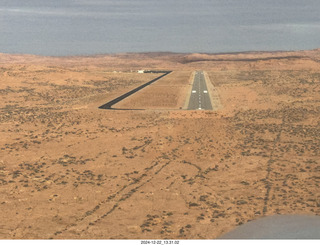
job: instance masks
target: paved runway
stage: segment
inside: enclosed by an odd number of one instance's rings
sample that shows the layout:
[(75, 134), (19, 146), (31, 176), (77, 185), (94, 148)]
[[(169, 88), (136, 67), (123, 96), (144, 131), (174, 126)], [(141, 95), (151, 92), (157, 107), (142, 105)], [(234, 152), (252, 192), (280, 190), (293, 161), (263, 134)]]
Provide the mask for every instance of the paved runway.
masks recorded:
[(202, 71), (197, 71), (194, 78), (194, 82), (192, 87), (192, 91), (190, 97), (188, 108), (188, 110), (212, 110), (213, 108), (211, 102), (209, 93), (207, 87), (204, 75)]
[[(124, 99), (135, 93), (144, 88), (157, 81), (163, 77), (171, 73), (173, 71), (157, 71), (153, 73), (164, 73), (164, 74), (142, 85), (120, 96), (99, 107), (99, 109), (114, 109), (112, 106)], [(120, 110), (122, 109), (118, 109), (116, 110)], [(125, 110), (124, 108), (123, 110)]]

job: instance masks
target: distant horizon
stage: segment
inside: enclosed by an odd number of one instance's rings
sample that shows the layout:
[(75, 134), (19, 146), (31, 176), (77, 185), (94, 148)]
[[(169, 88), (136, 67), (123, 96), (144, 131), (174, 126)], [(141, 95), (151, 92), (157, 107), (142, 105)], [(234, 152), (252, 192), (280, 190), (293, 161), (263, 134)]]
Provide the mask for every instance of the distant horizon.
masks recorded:
[(221, 52), (185, 52), (163, 51), (152, 51), (132, 52), (128, 51), (128, 52), (106, 53), (81, 54), (71, 55), (46, 55), (27, 53), (18, 53), (0, 52), (0, 54), (13, 55), (19, 55), (47, 57), (89, 57), (96, 56), (111, 55), (132, 54), (154, 54), (158, 53), (163, 54), (167, 53), (170, 54), (200, 54), (217, 55), (240, 54), (261, 53), (271, 53), (292, 52), (298, 52), (311, 51), (320, 49), (320, 47), (318, 48), (309, 49), (293, 50), (251, 50), (243, 51)]

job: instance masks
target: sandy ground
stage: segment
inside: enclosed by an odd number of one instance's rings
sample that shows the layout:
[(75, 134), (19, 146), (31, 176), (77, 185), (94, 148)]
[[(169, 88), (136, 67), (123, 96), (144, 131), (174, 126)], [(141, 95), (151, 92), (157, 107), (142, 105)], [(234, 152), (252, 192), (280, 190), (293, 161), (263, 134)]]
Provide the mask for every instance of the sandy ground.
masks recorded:
[(184, 106), (188, 97), (187, 95), (192, 86), (193, 80), (192, 72), (188, 71), (173, 71), (173, 72), (144, 89), (133, 95), (127, 98), (114, 106), (114, 108), (125, 109), (182, 109)]
[[(212, 55), (145, 54), (93, 57), (78, 57), (58, 58), (0, 55), (0, 93), (1, 103), (0, 126), (0, 239), (68, 238), (79, 239), (213, 239), (251, 220), (274, 214), (303, 214), (320, 215), (320, 198), (319, 191), (320, 175), (319, 154), (320, 132), (319, 123), (320, 101), (319, 95), (320, 67), (318, 62), (319, 50), (294, 53), (297, 58), (266, 59), (266, 57), (294, 55), (290, 54), (244, 54), (240, 57), (261, 60), (235, 61), (233, 55), (224, 55), (229, 61), (214, 61), (220, 57)], [(154, 109), (134, 111), (100, 110), (99, 106), (135, 87), (154, 78), (158, 74), (138, 74), (129, 71), (137, 69), (166, 69), (171, 68), (184, 86), (194, 70), (200, 69), (206, 71), (221, 103), (220, 110), (214, 111), (157, 110), (156, 102), (152, 105)], [(139, 107), (143, 105), (137, 98), (145, 94), (141, 90), (140, 95), (131, 97)], [(180, 87), (170, 80), (164, 88)], [(170, 106), (177, 107), (179, 99), (172, 99)], [(163, 106), (163, 101), (158, 99), (159, 107)], [(90, 59), (90, 66), (85, 66)]]

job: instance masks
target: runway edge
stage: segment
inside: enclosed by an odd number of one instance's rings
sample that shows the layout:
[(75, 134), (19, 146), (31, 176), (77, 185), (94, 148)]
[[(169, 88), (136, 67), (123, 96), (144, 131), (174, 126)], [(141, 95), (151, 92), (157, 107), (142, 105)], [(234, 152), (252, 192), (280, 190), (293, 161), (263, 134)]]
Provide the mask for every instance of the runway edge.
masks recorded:
[(191, 88), (188, 89), (188, 93), (186, 94), (186, 98), (183, 108), (183, 110), (187, 110), (189, 105), (191, 95), (192, 91), (192, 89), (195, 77), (196, 71), (193, 71), (189, 79), (189, 85), (187, 85)]
[(210, 79), (208, 73), (205, 71), (203, 71), (204, 77), (205, 77), (205, 81), (207, 86), (210, 99), (211, 103), (213, 109), (211, 110), (216, 111), (222, 109), (222, 106), (218, 89), (214, 86), (214, 84)]

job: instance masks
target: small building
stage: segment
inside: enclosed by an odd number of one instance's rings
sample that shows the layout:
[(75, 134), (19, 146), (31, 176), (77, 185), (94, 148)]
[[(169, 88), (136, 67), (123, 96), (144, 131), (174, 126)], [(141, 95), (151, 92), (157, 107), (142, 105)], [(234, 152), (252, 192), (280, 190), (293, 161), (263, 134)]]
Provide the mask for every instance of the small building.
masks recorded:
[(138, 70), (138, 73), (144, 73), (145, 70)]

